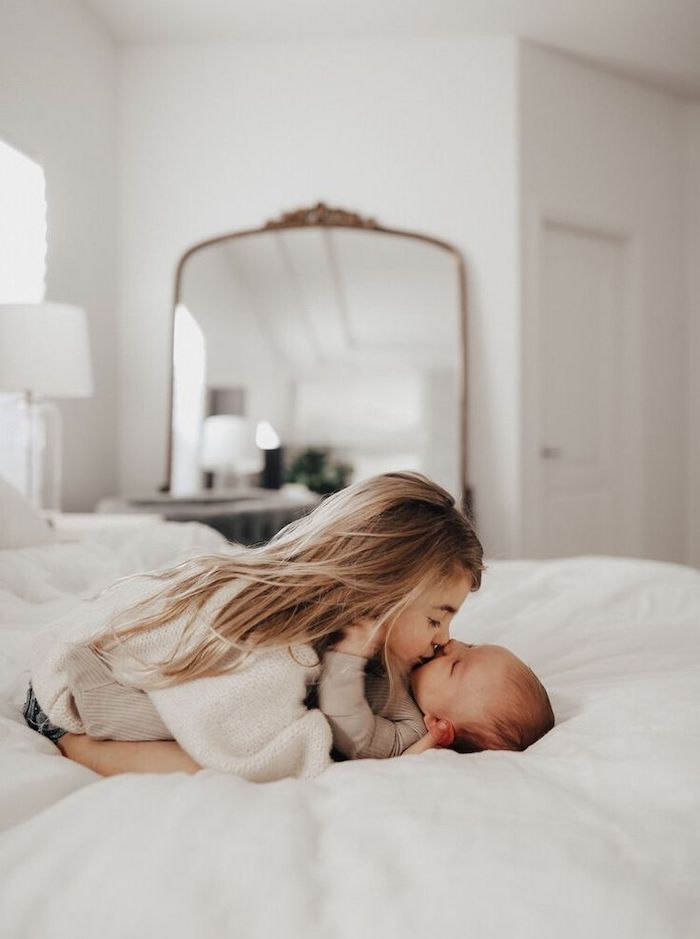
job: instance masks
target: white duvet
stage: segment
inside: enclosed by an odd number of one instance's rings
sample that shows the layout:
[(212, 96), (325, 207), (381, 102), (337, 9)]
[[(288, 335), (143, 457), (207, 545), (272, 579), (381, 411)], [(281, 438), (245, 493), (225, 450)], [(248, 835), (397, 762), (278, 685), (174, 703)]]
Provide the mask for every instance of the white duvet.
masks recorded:
[(685, 939), (700, 936), (700, 572), (678, 566), (609, 558), (491, 563), (480, 593), (468, 599), (452, 631), (457, 638), (506, 644), (533, 666), (550, 691), (558, 722), (551, 733), (527, 752), (463, 755), (441, 750), (399, 759), (336, 764), (314, 781), (287, 780), (261, 786), (211, 771), (190, 776), (127, 775), (104, 780), (63, 758), (51, 743), (25, 727), (21, 715), (29, 647), (36, 630), (118, 575), (157, 566), (196, 550), (220, 548), (219, 536), (202, 526), (169, 524), (76, 544), (0, 552), (0, 933), (3, 939), (233, 937), (432, 937)]

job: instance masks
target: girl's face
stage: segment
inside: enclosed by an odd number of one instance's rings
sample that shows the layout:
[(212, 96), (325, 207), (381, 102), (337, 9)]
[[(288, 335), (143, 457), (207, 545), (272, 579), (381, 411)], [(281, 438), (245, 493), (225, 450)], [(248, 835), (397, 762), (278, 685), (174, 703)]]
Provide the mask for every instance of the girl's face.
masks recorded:
[(389, 651), (402, 667), (409, 669), (433, 657), (437, 646), (442, 647), (449, 641), (449, 628), (454, 616), (471, 590), (472, 580), (468, 573), (462, 571), (459, 575), (435, 583), (424, 591), (416, 600), (407, 606), (394, 622), (389, 633), (387, 645)]

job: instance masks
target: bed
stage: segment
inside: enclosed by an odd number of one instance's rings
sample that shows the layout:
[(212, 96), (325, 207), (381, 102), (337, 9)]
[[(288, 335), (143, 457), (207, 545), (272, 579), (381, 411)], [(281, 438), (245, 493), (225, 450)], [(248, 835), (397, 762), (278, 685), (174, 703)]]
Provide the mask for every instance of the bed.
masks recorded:
[(558, 721), (553, 731), (525, 753), (490, 752), (465, 756), (443, 750), (391, 760), (337, 763), (314, 781), (286, 780), (261, 786), (208, 770), (194, 776), (126, 775), (105, 780), (62, 757), (51, 743), (25, 727), (21, 716), (30, 644), (40, 628), (112, 579), (224, 545), (219, 534), (198, 524), (163, 524), (99, 533), (68, 543), (56, 542), (0, 551), (0, 930), (8, 938), (214, 937), (408, 937), (618, 937), (634, 939), (690, 939), (700, 932), (698, 877), (700, 866), (700, 572), (672, 564), (604, 557), (491, 562), (479, 593), (469, 598), (452, 628), (457, 638), (506, 644), (533, 666), (549, 689)]

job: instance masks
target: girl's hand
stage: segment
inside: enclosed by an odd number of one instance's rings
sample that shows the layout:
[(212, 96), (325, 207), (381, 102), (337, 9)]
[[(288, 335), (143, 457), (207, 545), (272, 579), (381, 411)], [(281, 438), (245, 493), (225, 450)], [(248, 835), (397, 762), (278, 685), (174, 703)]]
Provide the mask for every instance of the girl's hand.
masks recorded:
[(66, 757), (74, 761), (87, 765), (87, 761), (85, 757), (92, 749), (92, 745), (97, 742), (83, 734), (79, 734), (66, 733), (56, 740), (56, 745), (60, 752)]
[(331, 648), (332, 650), (369, 658), (375, 655), (379, 650), (382, 644), (384, 636), (384, 630), (378, 630), (374, 620), (367, 619), (346, 628), (343, 638)]

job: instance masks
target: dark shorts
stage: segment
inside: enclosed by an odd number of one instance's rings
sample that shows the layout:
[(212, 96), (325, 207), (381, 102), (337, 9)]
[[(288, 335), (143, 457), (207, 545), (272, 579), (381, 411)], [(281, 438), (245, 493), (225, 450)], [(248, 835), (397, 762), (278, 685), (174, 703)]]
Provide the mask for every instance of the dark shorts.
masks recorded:
[(34, 694), (32, 687), (30, 683), (28, 690), (23, 712), (25, 720), (29, 727), (51, 740), (55, 743), (58, 739), (67, 733), (67, 731), (52, 724), (47, 716), (41, 708)]

